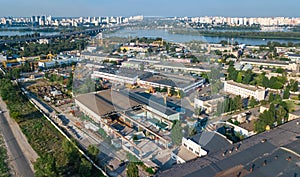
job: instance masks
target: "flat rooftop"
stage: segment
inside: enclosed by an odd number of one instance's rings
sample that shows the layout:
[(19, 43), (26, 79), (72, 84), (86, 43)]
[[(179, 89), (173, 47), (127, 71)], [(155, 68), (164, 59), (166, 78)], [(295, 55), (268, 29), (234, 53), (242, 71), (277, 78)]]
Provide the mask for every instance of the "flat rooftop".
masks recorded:
[(248, 85), (240, 83), (235, 82), (231, 80), (229, 81), (224, 81), (226, 82), (231, 85), (232, 85), (245, 89), (253, 91), (264, 91), (264, 89), (250, 85)]
[(110, 90), (104, 90), (97, 93), (90, 93), (77, 96), (75, 99), (90, 109), (97, 114), (101, 116), (104, 116), (111, 113), (120, 111), (124, 111), (136, 106), (140, 105), (141, 104), (137, 102), (116, 91), (112, 90), (108, 89)]
[(185, 64), (177, 62), (159, 62), (161, 63), (157, 63), (152, 66), (156, 67), (160, 67), (164, 66), (170, 68), (170, 67), (177, 68), (182, 68), (199, 70), (205, 70), (209, 71), (210, 69), (210, 68), (204, 65), (196, 65), (194, 66), (189, 64)]
[(193, 78), (192, 76), (182, 76), (174, 74), (170, 74), (162, 73), (163, 74), (155, 75), (150, 75), (147, 77), (142, 79), (146, 81), (155, 83), (169, 86), (173, 87), (184, 88), (196, 82), (201, 78), (199, 77), (197, 81), (197, 78)]
[[(156, 176), (162, 176), (183, 177), (181, 176), (194, 177), (203, 176), (212, 177), (220, 173), (237, 166), (242, 165), (245, 170), (249, 171), (253, 163), (254, 165), (254, 172), (247, 175), (250, 176), (280, 176), (292, 176), (295, 174), (300, 174), (299, 159), (298, 155), (291, 152), (293, 151), (299, 154), (300, 140), (300, 126), (296, 124), (297, 119), (275, 128), (270, 131), (259, 134), (246, 139), (236, 144), (232, 145), (232, 147), (236, 147), (240, 144), (239, 150), (223, 156), (222, 155), (227, 148), (222, 148), (221, 150), (191, 162), (185, 163), (187, 164), (176, 165), (171, 169), (163, 172), (159, 172)], [(260, 141), (265, 138), (267, 141), (263, 143)], [(286, 157), (291, 157), (291, 160), (288, 162)], [(266, 160), (268, 164), (263, 165), (264, 160)], [(278, 158), (276, 160), (275, 158), (277, 154)], [(280, 147), (282, 147), (289, 149), (287, 150)]]
[(120, 91), (124, 94), (129, 96), (131, 98), (129, 99), (135, 100), (135, 101), (140, 103), (141, 104), (146, 105), (155, 109), (166, 115), (172, 115), (178, 113), (178, 112), (170, 108), (172, 107), (175, 109), (179, 107), (179, 106), (174, 104), (170, 102), (167, 102), (167, 105), (164, 104), (163, 98), (160, 98), (147, 93), (142, 92), (144, 93), (136, 92), (138, 93), (124, 91)]
[[(124, 64), (140, 64), (145, 63), (143, 61), (131, 60), (127, 61), (122, 62), (122, 66)], [(145, 59), (145, 61), (146, 61), (146, 60)]]
[(185, 161), (187, 162), (197, 158), (196, 154), (195, 154), (191, 152), (187, 149), (186, 148), (181, 146), (182, 147), (180, 147), (174, 151), (172, 152), (181, 158)]
[[(300, 174), (300, 161), (299, 156), (298, 156), (283, 149), (277, 149), (277, 150), (270, 154), (264, 156), (264, 157), (256, 159), (253, 163), (255, 165), (252, 173), (249, 173), (246, 177), (268, 176), (295, 176), (295, 174)], [(248, 170), (251, 168), (252, 164), (248, 164), (250, 165), (246, 165), (244, 169)], [(264, 164), (263, 166), (264, 162), (266, 162), (265, 165)], [(287, 159), (290, 158), (290, 160)]]
[(291, 63), (288, 61), (278, 61), (272, 60), (256, 59), (250, 59), (246, 58), (248, 59), (242, 59), (241, 62), (248, 62), (252, 63), (250, 62), (261, 63), (271, 64), (284, 65), (288, 65)]
[(140, 76), (144, 76), (143, 75), (148, 73), (140, 70), (132, 69), (123, 68), (111, 67), (106, 67), (104, 68), (100, 68), (95, 71), (106, 73), (115, 75), (120, 76), (126, 77), (133, 78)]
[(200, 96), (196, 99), (198, 99), (202, 101), (208, 101), (221, 98), (225, 96), (218, 95), (214, 95), (212, 96)]
[(219, 134), (219, 133), (207, 131), (204, 131), (204, 132), (197, 134), (191, 137), (190, 139), (195, 142), (199, 144), (204, 149), (209, 153), (213, 153), (219, 151), (221, 148), (228, 147), (232, 144), (227, 140), (227, 139)]

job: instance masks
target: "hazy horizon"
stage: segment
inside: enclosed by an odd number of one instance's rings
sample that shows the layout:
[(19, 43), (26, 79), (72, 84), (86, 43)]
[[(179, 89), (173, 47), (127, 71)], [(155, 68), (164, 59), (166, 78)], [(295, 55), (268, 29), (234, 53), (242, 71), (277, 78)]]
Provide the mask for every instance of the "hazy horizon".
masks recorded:
[(113, 0), (115, 1), (107, 0), (62, 0), (64, 1), (54, 0), (46, 2), (38, 0), (28, 0), (24, 1), (20, 0), (5, 0), (1, 2), (0, 11), (0, 17), (6, 17), (10, 16), (17, 17), (28, 17), (34, 15), (50, 15), (56, 17), (102, 16), (129, 16), (138, 15), (151, 16), (172, 17), (176, 16), (180, 17), (187, 16), (191, 17), (196, 16), (213, 16), (236, 17), (300, 17), (299, 9), (300, 7), (300, 3), (296, 0), (275, 1), (269, 0), (255, 0), (242, 2), (237, 0), (230, 0), (226, 1), (222, 0), (213, 0), (209, 1), (199, 0), (188, 0), (184, 1), (178, 0), (169, 1), (165, 0), (154, 0), (147, 2), (140, 0)]

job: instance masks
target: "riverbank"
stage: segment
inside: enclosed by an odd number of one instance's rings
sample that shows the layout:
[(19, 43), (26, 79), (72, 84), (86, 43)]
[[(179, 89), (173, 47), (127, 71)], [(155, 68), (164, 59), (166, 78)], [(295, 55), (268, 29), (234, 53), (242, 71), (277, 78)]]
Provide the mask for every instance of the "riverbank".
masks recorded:
[[(103, 34), (104, 38), (115, 37), (131, 38), (138, 37), (148, 37), (153, 38), (160, 37), (167, 41), (183, 43), (193, 41), (202, 41), (206, 43), (218, 43), (223, 40), (226, 41), (230, 40), (231, 44), (236, 42), (240, 44), (255, 45), (257, 46), (262, 45), (266, 45), (270, 42), (287, 43), (291, 42), (295, 44), (296, 43), (300, 43), (300, 31), (299, 33), (298, 40), (293, 38), (289, 39), (279, 39), (282, 37), (274, 36), (278, 39), (268, 39), (273, 37), (264, 37), (256, 37), (251, 38), (251, 36), (240, 36), (236, 37), (236, 35), (229, 35), (225, 33), (228, 33), (223, 31), (221, 35), (217, 35), (218, 31), (213, 31), (209, 33), (203, 34), (201, 30), (197, 30), (187, 29), (192, 32), (188, 34), (186, 29), (184, 34), (176, 34), (172, 32), (176, 29), (172, 29), (174, 30), (168, 29), (159, 29), (137, 28), (124, 28), (113, 33), (109, 34)], [(258, 32), (263, 33), (270, 34), (270, 32)], [(217, 37), (222, 35), (224, 37)], [(182, 30), (184, 29), (179, 29)], [(283, 33), (285, 32), (280, 32)]]
[(172, 34), (188, 35), (199, 36), (218, 37), (237, 38), (241, 38), (260, 39), (279, 39), (283, 40), (288, 39), (295, 40), (299, 40), (300, 43), (300, 32), (256, 32), (236, 31), (228, 31), (224, 32), (220, 31), (216, 31), (198, 30), (178, 30), (174, 29), (176, 30), (169, 30), (168, 32)]

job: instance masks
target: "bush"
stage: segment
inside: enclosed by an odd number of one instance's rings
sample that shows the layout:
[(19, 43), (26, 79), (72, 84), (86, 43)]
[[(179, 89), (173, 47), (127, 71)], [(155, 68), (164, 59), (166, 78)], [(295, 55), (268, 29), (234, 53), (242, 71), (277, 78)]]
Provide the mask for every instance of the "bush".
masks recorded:
[(150, 174), (155, 174), (155, 170), (154, 172), (153, 168), (147, 168), (146, 171), (147, 172)]

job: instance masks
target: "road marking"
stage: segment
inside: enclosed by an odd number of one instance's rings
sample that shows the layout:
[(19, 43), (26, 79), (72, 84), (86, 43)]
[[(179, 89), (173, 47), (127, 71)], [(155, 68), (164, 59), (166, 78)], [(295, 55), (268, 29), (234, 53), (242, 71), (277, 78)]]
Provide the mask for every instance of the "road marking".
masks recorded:
[(280, 147), (280, 149), (282, 149), (293, 154), (299, 158), (300, 158), (300, 154), (299, 154), (296, 152), (290, 149), (284, 147)]

